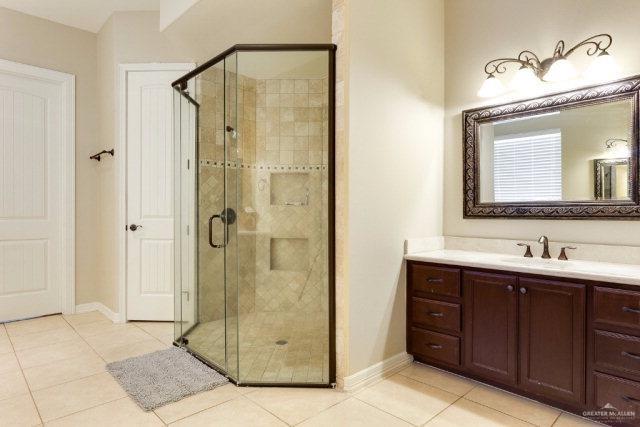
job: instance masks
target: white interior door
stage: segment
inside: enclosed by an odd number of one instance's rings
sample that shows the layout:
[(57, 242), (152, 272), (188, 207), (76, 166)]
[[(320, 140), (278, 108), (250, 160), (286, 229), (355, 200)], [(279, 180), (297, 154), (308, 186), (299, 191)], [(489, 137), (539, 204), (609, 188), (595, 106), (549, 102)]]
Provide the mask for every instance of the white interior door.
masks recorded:
[(126, 128), (127, 150), (127, 320), (140, 320), (172, 321), (174, 317), (174, 211), (173, 173), (174, 169), (173, 116), (173, 90), (169, 84), (187, 72), (188, 68), (177, 70), (173, 66), (171, 70), (131, 71), (127, 72), (127, 124)]
[(73, 167), (67, 171), (66, 147), (72, 147), (71, 126), (69, 90), (73, 91), (73, 76), (0, 60), (0, 322), (62, 312), (65, 308), (66, 287), (74, 283), (67, 283), (67, 260), (73, 257), (73, 247), (64, 229), (72, 224), (72, 208), (64, 205), (69, 202), (66, 185), (73, 180)]

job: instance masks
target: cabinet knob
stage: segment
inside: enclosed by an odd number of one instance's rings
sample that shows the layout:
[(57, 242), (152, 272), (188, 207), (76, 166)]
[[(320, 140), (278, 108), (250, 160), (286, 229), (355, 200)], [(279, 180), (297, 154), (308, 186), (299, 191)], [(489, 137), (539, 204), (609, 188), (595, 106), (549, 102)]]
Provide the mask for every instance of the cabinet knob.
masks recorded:
[(511, 285), (507, 285), (507, 288), (506, 286), (507, 291), (512, 292), (514, 289), (515, 288)]
[(520, 293), (524, 295), (525, 294), (527, 293), (527, 289), (523, 287), (521, 288), (520, 289)]

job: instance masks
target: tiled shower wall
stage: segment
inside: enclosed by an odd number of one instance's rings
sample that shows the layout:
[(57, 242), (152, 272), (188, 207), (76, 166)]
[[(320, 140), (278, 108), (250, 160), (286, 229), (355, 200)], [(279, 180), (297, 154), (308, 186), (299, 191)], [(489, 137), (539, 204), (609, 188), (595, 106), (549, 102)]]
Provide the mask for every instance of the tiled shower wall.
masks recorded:
[[(327, 305), (327, 176), (327, 98), (328, 85), (326, 79), (289, 79), (257, 80), (239, 75), (237, 92), (231, 85), (227, 93), (237, 93), (237, 99), (227, 96), (227, 124), (232, 124), (233, 112), (237, 112), (236, 126), (238, 137), (227, 149), (228, 205), (237, 205), (238, 219), (238, 307), (234, 307), (235, 299), (227, 297), (229, 311), (244, 314), (256, 311), (327, 311)], [(200, 230), (199, 239), (200, 321), (218, 320), (224, 316), (224, 255), (222, 250), (211, 248), (208, 243), (207, 222), (210, 215), (222, 209), (224, 193), (224, 83), (222, 70), (210, 69), (199, 78), (200, 126)], [(222, 240), (222, 225), (215, 220), (216, 234), (216, 240)], [(236, 83), (235, 75), (227, 73), (227, 85)], [(236, 256), (228, 256), (228, 274), (236, 274), (229, 264)]]

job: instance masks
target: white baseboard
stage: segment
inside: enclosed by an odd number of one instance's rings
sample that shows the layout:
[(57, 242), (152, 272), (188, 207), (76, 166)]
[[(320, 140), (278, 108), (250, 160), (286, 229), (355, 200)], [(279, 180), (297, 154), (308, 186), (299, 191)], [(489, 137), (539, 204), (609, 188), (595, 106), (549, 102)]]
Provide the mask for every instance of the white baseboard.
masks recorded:
[(103, 304), (99, 302), (91, 302), (93, 303), (88, 303), (76, 305), (75, 309), (75, 313), (84, 313), (94, 311), (98, 311), (115, 323), (120, 323), (120, 317), (119, 313), (116, 313)]
[(351, 375), (344, 378), (344, 391), (354, 391), (362, 388), (378, 380), (394, 374), (398, 372), (407, 366), (412, 362), (413, 357), (405, 352), (402, 352)]

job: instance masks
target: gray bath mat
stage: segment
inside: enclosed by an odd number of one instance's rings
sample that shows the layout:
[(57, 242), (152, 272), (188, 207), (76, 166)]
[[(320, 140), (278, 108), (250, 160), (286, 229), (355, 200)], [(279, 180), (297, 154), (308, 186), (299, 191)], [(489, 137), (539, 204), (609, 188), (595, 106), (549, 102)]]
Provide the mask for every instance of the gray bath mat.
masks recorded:
[(146, 411), (151, 410), (199, 392), (209, 390), (228, 383), (227, 378), (210, 368), (182, 349), (175, 347), (107, 364), (107, 369), (133, 399)]

